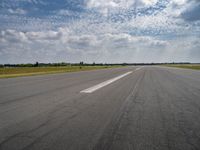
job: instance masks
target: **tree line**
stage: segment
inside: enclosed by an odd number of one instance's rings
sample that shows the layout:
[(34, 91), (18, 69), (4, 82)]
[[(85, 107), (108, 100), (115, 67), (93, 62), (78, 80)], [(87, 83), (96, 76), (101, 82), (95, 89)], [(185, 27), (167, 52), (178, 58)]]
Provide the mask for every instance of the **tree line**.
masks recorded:
[(143, 65), (157, 65), (178, 64), (192, 64), (189, 62), (180, 62), (164, 63), (94, 63), (96, 62), (90, 63), (85, 63), (82, 61), (79, 63), (68, 63), (64, 62), (58, 63), (40, 63), (38, 62), (34, 63), (18, 64), (0, 64), (0, 67), (54, 67), (71, 66), (118, 66), (116, 65), (122, 66)]

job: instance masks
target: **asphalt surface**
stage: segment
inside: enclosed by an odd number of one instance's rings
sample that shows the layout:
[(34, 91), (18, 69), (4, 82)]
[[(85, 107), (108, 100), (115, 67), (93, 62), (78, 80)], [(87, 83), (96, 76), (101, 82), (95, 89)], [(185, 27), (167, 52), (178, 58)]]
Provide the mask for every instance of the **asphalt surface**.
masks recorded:
[[(137, 67), (128, 67), (103, 70), (39, 76), (4, 79), (0, 79), (0, 150), (200, 150), (200, 71), (162, 67), (146, 67), (136, 70)], [(91, 93), (79, 93), (81, 91), (130, 71), (134, 71), (133, 72), (118, 80)]]

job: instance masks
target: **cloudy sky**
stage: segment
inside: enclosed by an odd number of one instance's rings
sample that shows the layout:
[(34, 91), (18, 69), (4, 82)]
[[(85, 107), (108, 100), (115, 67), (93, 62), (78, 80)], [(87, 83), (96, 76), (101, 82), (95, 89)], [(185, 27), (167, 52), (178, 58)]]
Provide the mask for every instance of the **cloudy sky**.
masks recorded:
[(133, 62), (173, 62), (181, 61), (200, 62), (200, 0), (0, 0), (0, 63), (32, 63), (37, 61), (42, 62), (78, 62), (82, 61), (87, 62), (105, 62), (110, 63)]

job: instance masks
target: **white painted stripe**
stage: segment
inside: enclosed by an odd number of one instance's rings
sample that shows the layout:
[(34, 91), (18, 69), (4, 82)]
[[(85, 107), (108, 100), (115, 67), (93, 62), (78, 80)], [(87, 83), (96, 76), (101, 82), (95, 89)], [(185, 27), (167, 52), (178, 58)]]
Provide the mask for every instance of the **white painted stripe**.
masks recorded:
[(91, 93), (99, 89), (112, 83), (128, 75), (132, 73), (134, 71), (129, 71), (131, 72), (128, 72), (119, 76), (116, 77), (103, 82), (94, 86), (84, 90), (80, 91), (80, 93)]
[(137, 68), (135, 69), (136, 71), (141, 69), (142, 68)]
[(142, 69), (144, 66), (141, 67), (137, 68), (136, 67), (135, 71)]

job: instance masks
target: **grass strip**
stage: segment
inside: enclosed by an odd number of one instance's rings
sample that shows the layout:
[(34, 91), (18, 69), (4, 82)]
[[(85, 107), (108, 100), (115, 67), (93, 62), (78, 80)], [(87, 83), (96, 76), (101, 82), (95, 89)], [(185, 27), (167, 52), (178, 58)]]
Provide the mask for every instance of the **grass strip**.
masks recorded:
[(30, 76), (40, 75), (49, 74), (65, 73), (70, 72), (87, 71), (91, 70), (104, 69), (111, 68), (122, 67), (120, 66), (69, 66), (65, 67), (23, 67), (5, 68), (0, 68), (0, 78), (11, 78), (15, 77)]
[(193, 64), (195, 65), (191, 64), (193, 65), (189, 64), (185, 65), (184, 64), (182, 65), (165, 65), (169, 67), (173, 67), (180, 68), (187, 69), (200, 70), (200, 64)]

